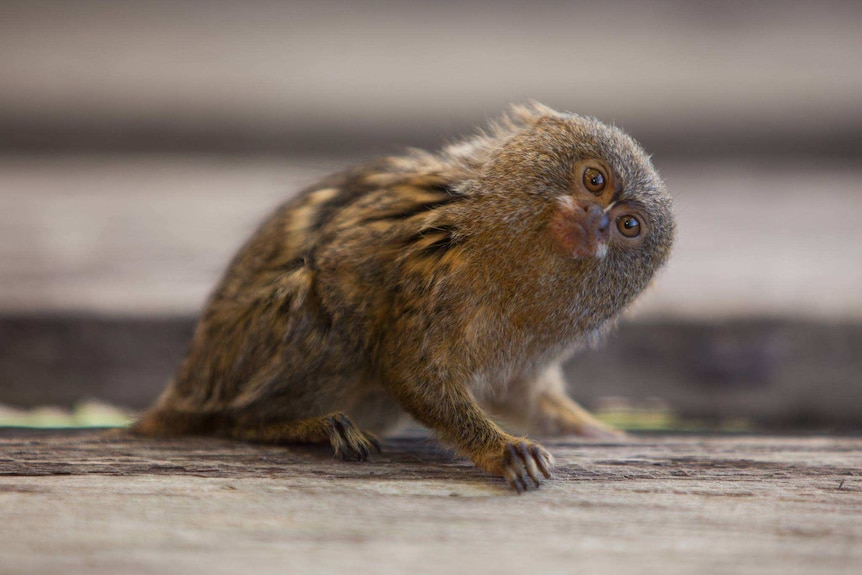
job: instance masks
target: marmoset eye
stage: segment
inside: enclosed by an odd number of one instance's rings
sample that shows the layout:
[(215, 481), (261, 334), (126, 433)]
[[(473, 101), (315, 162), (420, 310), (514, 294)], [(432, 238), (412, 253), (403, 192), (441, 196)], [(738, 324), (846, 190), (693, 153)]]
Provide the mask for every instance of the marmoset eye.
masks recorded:
[(600, 169), (593, 167), (588, 167), (583, 174), (583, 183), (587, 190), (594, 194), (599, 195), (605, 189), (607, 180), (606, 176)]
[(641, 225), (639, 220), (634, 216), (630, 214), (617, 216), (616, 221), (617, 228), (622, 235), (629, 238), (634, 238), (640, 235), (641, 231)]

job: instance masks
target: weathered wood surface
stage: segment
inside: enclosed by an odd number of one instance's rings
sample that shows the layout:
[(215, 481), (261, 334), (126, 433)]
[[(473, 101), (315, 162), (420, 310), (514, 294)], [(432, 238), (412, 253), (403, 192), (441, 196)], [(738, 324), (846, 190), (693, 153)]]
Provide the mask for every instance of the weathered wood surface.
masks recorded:
[(322, 449), (262, 446), (207, 439), (155, 440), (132, 438), (116, 432), (0, 432), (0, 573), (513, 573), (860, 573), (862, 556), (862, 438), (809, 437), (643, 436), (626, 443), (588, 443), (562, 439), (545, 442), (558, 460), (555, 478), (537, 491), (519, 496), (424, 438), (388, 440), (383, 454), (366, 463), (337, 463)]
[[(144, 317), (197, 313), (233, 254), (273, 208), (319, 178), (357, 162), (357, 158), (333, 156), (289, 158), (178, 156), (94, 156), (74, 157), (0, 157), (0, 313), (84, 312)], [(656, 156), (656, 164), (674, 197), (678, 237), (669, 263), (633, 309), (638, 317), (702, 320), (761, 317), (840, 321), (862, 321), (862, 300), (858, 297), (862, 276), (862, 226), (809, 225), (816, 222), (834, 222), (837, 214), (862, 213), (862, 196), (859, 192), (860, 166), (819, 159), (772, 161), (750, 158), (691, 161)], [(821, 190), (814, 202), (812, 190)]]
[[(654, 147), (705, 154), (765, 152), (780, 155), (794, 152), (818, 176), (827, 172), (812, 154), (843, 155), (858, 161), (862, 139), (862, 77), (858, 74), (860, 2), (669, 2), (547, 1), (490, 3), (474, 0), (409, 3), (374, 0), (296, 2), (209, 0), (204, 11), (198, 1), (105, 2), (101, 0), (3, 1), (0, 5), (0, 149), (205, 149), (218, 151), (363, 149), (370, 146), (423, 145), (458, 134), (512, 102), (529, 98), (614, 121)], [(822, 199), (826, 186), (813, 187), (812, 209)], [(782, 222), (764, 213), (764, 221)]]

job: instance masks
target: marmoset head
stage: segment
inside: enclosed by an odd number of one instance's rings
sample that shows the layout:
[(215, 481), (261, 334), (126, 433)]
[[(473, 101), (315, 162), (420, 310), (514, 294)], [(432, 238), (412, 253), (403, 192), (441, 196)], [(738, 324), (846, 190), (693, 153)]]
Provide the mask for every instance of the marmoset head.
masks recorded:
[[(565, 276), (585, 312), (595, 312), (596, 319), (607, 318), (622, 310), (646, 285), (667, 259), (673, 242), (675, 226), (670, 195), (647, 154), (635, 140), (621, 130), (592, 118), (557, 112), (537, 104), (516, 108), (488, 133), (474, 140), (471, 157), (476, 158), (481, 175), (477, 187), (485, 193), (515, 207), (511, 224), (524, 245), (524, 251), (543, 252), (541, 260), (551, 273)], [(469, 144), (451, 151), (460, 152), (470, 150)]]

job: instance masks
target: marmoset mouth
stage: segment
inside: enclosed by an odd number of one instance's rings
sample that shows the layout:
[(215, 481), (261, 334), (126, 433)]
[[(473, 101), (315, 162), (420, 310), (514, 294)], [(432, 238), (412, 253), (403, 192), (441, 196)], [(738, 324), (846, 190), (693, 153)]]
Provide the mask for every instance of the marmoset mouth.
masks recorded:
[(611, 219), (608, 208), (604, 208), (595, 202), (579, 200), (573, 200), (570, 196), (565, 196), (559, 200), (561, 209), (554, 221), (552, 228), (559, 243), (566, 253), (577, 258), (603, 258), (607, 254), (611, 231), (610, 227)]

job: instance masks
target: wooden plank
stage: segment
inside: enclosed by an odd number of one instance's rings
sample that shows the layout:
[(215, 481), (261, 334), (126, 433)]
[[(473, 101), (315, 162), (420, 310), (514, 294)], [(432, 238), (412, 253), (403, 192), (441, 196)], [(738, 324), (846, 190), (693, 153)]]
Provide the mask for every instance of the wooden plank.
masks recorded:
[(564, 438), (544, 442), (558, 460), (554, 478), (540, 489), (518, 497), (500, 480), (492, 479), (422, 437), (403, 437), (386, 441), (384, 453), (365, 463), (338, 463), (323, 449), (263, 446), (209, 439), (154, 440), (128, 437), (119, 432), (43, 432), (0, 430), (0, 573), (344, 573), (569, 573), (576, 571), (595, 573), (859, 573), (862, 557), (862, 438), (731, 436), (642, 436), (626, 443), (587, 443)]
[[(859, 2), (774, 2), (676, 3), (540, 2), (498, 4), (490, 15), (487, 2), (468, 0), (402, 5), (393, 2), (320, 0), (302, 5), (269, 0), (209, 1), (204, 11), (196, 1), (122, 2), (45, 0), (0, 3), (0, 149), (198, 149), (235, 151), (262, 150), (361, 150), (399, 145), (425, 145), (457, 136), (514, 101), (531, 98), (624, 125), (650, 146), (712, 156), (717, 153), (795, 155), (818, 176), (826, 172), (812, 154), (859, 158), (862, 85), (858, 73)], [(817, 186), (813, 205), (827, 186)], [(583, 25), (586, 18), (600, 26)]]
[[(357, 159), (340, 157), (276, 159), (255, 157), (217, 158), (179, 155), (175, 156), (119, 156), (0, 158), (0, 312), (78, 312), (144, 317), (197, 314), (234, 252), (272, 208), (321, 176), (351, 164)], [(811, 170), (809, 163), (744, 159), (690, 162), (655, 156), (656, 163), (675, 199), (679, 235), (670, 261), (634, 309), (638, 317), (698, 320), (789, 317), (826, 321), (862, 321), (862, 265), (862, 226), (840, 225), (835, 215), (862, 213), (859, 166), (817, 161), (821, 169)], [(815, 202), (810, 195), (814, 189), (823, 191)]]

